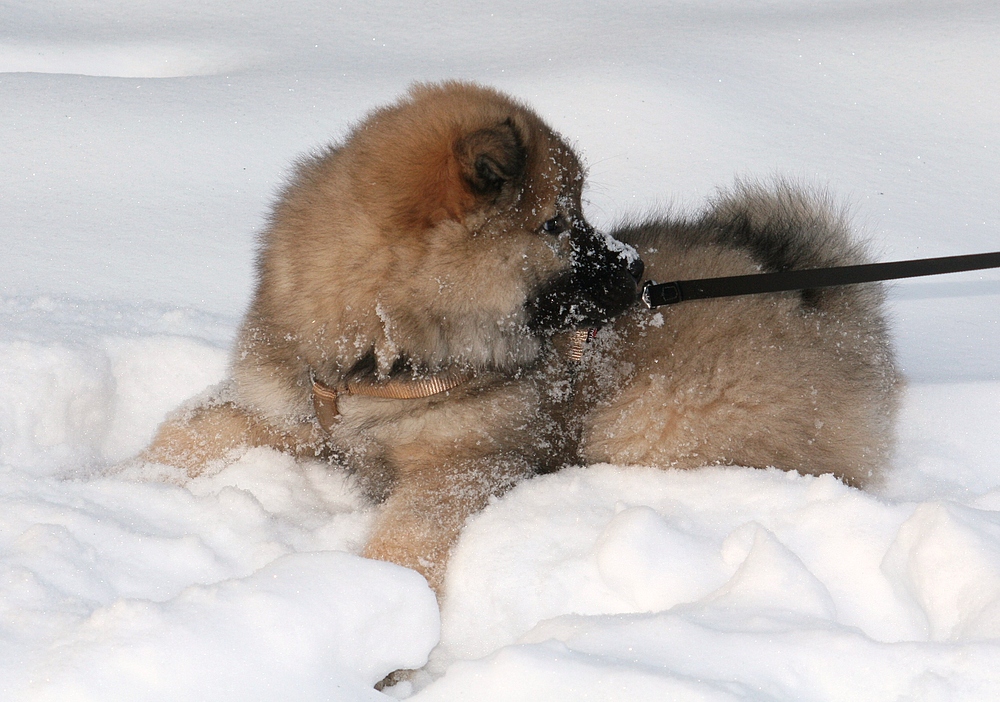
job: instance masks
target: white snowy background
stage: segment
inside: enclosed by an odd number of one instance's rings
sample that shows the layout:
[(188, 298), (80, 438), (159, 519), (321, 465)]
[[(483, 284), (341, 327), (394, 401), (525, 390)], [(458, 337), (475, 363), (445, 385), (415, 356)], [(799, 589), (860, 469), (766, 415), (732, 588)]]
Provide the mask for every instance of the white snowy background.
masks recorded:
[(883, 261), (1000, 249), (1000, 6), (992, 0), (646, 0), (642, 2), (361, 2), (193, 0), (8, 0), (0, 3), (0, 700), (385, 700), (371, 685), (396, 668), (428, 667), (391, 694), (418, 700), (1000, 700), (1000, 274), (978, 273), (900, 282), (891, 289), (891, 313), (902, 368), (909, 377), (895, 461), (884, 483), (865, 493), (825, 478), (734, 468), (679, 473), (613, 465), (577, 468), (522, 484), (470, 522), (458, 547), (441, 611), (419, 575), (357, 556), (373, 515), (343, 475), (258, 449), (219, 474), (181, 486), (104, 477), (102, 470), (141, 449), (166, 411), (224, 375), (227, 348), (251, 290), (255, 236), (295, 156), (341, 136), (365, 111), (400, 94), (411, 81), (462, 78), (489, 83), (523, 98), (577, 145), (590, 167), (587, 214), (600, 227), (646, 211), (692, 211), (736, 177), (785, 176), (836, 193)]

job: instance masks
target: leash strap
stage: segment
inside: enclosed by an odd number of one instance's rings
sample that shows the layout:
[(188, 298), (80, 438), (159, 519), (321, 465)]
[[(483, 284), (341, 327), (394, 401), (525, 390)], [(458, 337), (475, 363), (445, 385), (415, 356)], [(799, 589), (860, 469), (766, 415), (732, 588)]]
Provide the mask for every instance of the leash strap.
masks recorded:
[(644, 284), (641, 297), (649, 309), (690, 300), (715, 298), (846, 285), (985, 269), (1000, 267), (1000, 252), (986, 253), (849, 266), (797, 270), (672, 282), (660, 284), (648, 281)]

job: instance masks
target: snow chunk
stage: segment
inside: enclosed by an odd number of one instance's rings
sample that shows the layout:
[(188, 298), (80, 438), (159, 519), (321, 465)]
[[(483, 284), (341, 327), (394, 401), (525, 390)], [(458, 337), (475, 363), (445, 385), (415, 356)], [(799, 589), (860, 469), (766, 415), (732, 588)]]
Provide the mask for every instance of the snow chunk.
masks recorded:
[(947, 502), (920, 504), (901, 527), (883, 562), (883, 569), (903, 595), (912, 598), (926, 618), (930, 638), (935, 641), (1000, 639), (1000, 516), (994, 511), (978, 510)]
[(422, 666), (439, 635), (436, 599), (424, 580), (412, 570), (339, 552), (315, 552), (284, 556), (249, 577), (207, 586), (193, 586), (169, 601), (119, 600), (94, 612), (77, 630), (57, 641), (32, 677), (31, 696), (37, 700), (87, 700), (132, 699), (174, 701), (216, 699), (269, 700), (291, 696), (297, 699), (329, 699), (358, 700), (384, 699), (372, 686), (392, 670)]
[(805, 616), (831, 620), (836, 619), (836, 608), (828, 590), (805, 566), (803, 562), (768, 530), (755, 523), (748, 523), (733, 532), (722, 544), (723, 559), (727, 561), (741, 560), (740, 565), (733, 577), (718, 591), (708, 596), (704, 601), (715, 608), (793, 612)]
[(640, 259), (638, 251), (630, 245), (620, 241), (612, 236), (611, 234), (600, 230), (598, 234), (602, 239), (609, 250), (618, 254), (619, 258), (630, 264)]
[(727, 569), (721, 559), (705, 556), (712, 548), (712, 543), (696, 535), (683, 532), (648, 506), (627, 507), (613, 517), (598, 538), (594, 551), (597, 567), (602, 579), (613, 591), (631, 604), (635, 611), (660, 611), (680, 602), (692, 601), (725, 581)]

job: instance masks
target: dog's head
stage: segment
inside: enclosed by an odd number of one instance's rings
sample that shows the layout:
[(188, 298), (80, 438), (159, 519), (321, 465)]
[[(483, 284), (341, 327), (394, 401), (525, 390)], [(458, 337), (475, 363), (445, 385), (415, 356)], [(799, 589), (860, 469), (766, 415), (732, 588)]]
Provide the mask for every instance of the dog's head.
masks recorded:
[(271, 262), (295, 282), (285, 285), (308, 297), (308, 324), (322, 326), (327, 339), (336, 330), (343, 336), (332, 345), (351, 353), (370, 343), (383, 372), (401, 358), (432, 367), (454, 364), (511, 368), (535, 359), (546, 335), (562, 330), (601, 325), (634, 303), (641, 264), (634, 250), (594, 230), (585, 220), (580, 202), (585, 173), (574, 151), (530, 109), (492, 89), (464, 83), (417, 85), (400, 102), (372, 113), (355, 128), (344, 144), (302, 165), (298, 176), (279, 205), (261, 262), (265, 278)]

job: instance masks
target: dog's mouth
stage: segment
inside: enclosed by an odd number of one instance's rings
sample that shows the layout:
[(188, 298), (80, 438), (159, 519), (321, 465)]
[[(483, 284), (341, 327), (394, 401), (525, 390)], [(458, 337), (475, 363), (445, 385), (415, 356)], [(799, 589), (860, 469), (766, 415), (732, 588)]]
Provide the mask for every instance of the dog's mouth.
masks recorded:
[(547, 282), (527, 303), (529, 329), (536, 333), (552, 333), (574, 329), (602, 326), (627, 309), (636, 301), (644, 266), (634, 249), (607, 236), (588, 229), (575, 245), (573, 266), (566, 272)]

